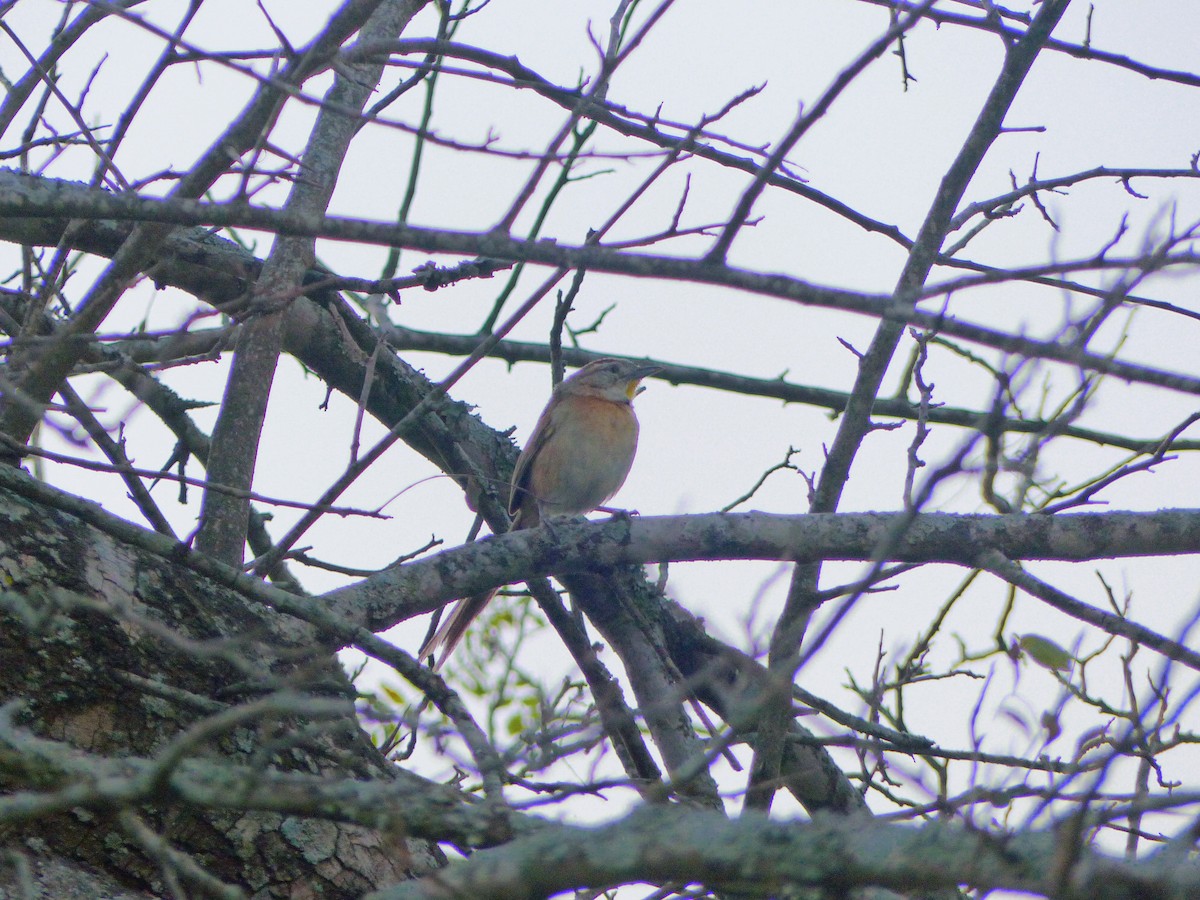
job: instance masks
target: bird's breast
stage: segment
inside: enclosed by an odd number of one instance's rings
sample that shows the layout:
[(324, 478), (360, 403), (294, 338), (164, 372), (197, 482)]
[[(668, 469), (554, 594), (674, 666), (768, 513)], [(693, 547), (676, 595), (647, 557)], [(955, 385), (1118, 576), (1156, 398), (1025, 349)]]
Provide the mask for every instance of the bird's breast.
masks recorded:
[(637, 444), (638, 424), (631, 405), (592, 397), (567, 395), (560, 400), (552, 414), (552, 434), (541, 448), (531, 466), (530, 485), (543, 513), (549, 515), (576, 515), (588, 512), (601, 505), (619, 490), (630, 470)]

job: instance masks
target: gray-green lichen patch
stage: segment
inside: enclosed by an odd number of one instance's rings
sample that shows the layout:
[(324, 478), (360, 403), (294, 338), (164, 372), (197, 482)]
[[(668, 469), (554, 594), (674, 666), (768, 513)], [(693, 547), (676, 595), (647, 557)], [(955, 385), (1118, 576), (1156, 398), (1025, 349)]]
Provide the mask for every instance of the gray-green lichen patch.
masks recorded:
[(315, 865), (333, 857), (337, 849), (338, 827), (331, 822), (312, 819), (304, 819), (289, 817), (282, 824), (280, 832), (287, 841), (300, 852), (309, 863)]

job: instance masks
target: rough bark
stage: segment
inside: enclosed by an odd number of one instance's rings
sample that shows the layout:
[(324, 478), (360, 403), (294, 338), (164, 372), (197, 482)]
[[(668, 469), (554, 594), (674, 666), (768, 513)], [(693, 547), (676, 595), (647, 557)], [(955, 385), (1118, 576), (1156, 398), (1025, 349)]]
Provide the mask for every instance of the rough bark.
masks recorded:
[[(5, 817), (0, 836), (9, 853), (8, 883), (20, 880), (21, 866), (94, 877), (94, 896), (111, 896), (105, 882), (111, 879), (142, 895), (162, 896), (172, 879), (187, 884), (187, 869), (152, 858), (153, 842), (138, 834), (139, 822), (211, 876), (254, 897), (350, 897), (430, 869), (441, 859), (430, 845), (355, 825), (275, 813), (215, 811), (187, 804), (169, 788), (168, 774), (189, 758), (223, 760), (261, 770), (389, 780), (394, 772), (373, 748), (354, 718), (352, 689), (340, 667), (306, 627), (215, 582), (135, 548), (69, 514), (5, 492), (0, 494), (0, 566), (5, 588), (0, 605), (0, 695), (11, 718), (0, 747), (0, 784), (11, 797), (60, 798), (65, 808), (52, 814)], [(106, 807), (89, 788), (88, 759), (142, 757), (164, 761), (160, 790), (129, 819), (128, 812)], [(53, 741), (19, 753), (23, 733)]]

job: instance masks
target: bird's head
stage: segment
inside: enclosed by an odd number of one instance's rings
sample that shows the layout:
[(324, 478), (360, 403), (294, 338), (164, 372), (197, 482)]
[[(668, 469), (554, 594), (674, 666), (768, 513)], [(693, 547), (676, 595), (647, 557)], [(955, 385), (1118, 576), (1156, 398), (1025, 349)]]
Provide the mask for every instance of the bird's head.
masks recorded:
[(561, 392), (598, 397), (615, 402), (629, 402), (641, 389), (640, 382), (645, 378), (661, 372), (663, 367), (644, 364), (629, 360), (606, 358), (588, 363), (562, 382), (559, 388)]

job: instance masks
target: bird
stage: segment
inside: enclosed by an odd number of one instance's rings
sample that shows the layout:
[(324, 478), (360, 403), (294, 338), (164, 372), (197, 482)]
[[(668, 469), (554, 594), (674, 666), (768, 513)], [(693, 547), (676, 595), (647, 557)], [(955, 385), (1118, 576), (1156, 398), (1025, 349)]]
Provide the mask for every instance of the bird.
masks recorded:
[[(588, 363), (556, 386), (518, 459), (511, 480), (508, 511), (512, 519), (510, 531), (533, 528), (554, 518), (583, 515), (601, 507), (621, 488), (632, 466), (640, 428), (631, 401), (642, 390), (641, 381), (662, 371), (661, 367), (623, 359), (603, 358)], [(440, 669), (471, 623), (497, 591), (460, 599), (444, 624), (422, 645), (417, 658), (424, 660), (434, 655), (433, 670)]]

